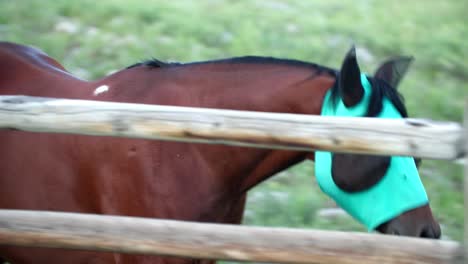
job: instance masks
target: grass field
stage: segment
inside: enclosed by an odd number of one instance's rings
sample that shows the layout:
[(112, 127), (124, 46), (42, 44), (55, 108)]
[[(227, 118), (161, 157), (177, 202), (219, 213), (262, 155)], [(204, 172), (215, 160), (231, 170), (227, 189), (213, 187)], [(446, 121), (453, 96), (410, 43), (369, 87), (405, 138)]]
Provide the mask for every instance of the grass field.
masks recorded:
[[(372, 0), (354, 1), (333, 0), (309, 1), (292, 0), (288, 1), (268, 0), (235, 1), (231, 0), (167, 1), (82, 0), (78, 1), (61, 0), (51, 1), (28, 0), (12, 1), (0, 0), (0, 39), (37, 46), (59, 61), (74, 74), (89, 79), (95, 79), (140, 60), (153, 57), (165, 60), (184, 62), (244, 55), (264, 55), (298, 59), (338, 68), (345, 53), (353, 42), (358, 46), (358, 57), (364, 70), (372, 73), (379, 62), (389, 56), (400, 54), (412, 55), (417, 59), (400, 87), (412, 116), (461, 122), (464, 99), (468, 94), (468, 29), (465, 18), (468, 2), (456, 0), (437, 1), (433, 0), (395, 1)], [(325, 217), (321, 209), (335, 206), (329, 199), (320, 192), (313, 177), (312, 163), (306, 161), (260, 185), (250, 195), (244, 223), (250, 225), (303, 227), (341, 230), (365, 230), (348, 216)], [(435, 214), (443, 226), (444, 237), (461, 241), (463, 233), (462, 167), (445, 161), (424, 161), (421, 172)]]

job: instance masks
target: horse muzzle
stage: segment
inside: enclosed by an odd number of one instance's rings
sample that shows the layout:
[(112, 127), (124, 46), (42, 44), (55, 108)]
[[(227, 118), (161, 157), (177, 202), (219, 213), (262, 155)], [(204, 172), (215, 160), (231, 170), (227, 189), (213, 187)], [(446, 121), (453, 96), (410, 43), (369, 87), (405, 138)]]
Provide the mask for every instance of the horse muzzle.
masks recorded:
[(383, 224), (376, 228), (376, 230), (382, 233), (386, 234), (404, 236), (419, 237), (424, 238), (439, 239), (441, 236), (441, 229), (439, 224), (434, 218), (429, 204), (421, 207), (408, 211), (389, 221)]

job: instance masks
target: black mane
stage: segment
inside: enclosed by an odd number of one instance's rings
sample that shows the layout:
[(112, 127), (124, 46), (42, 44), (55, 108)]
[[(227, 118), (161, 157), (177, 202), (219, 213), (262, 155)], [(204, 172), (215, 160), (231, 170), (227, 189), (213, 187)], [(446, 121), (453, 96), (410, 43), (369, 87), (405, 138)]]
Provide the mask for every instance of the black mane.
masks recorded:
[(151, 58), (151, 59), (139, 62), (138, 62), (127, 67), (125, 68), (128, 69), (140, 66), (147, 66), (151, 68), (158, 68), (167, 67), (173, 65), (178, 65), (181, 63), (172, 63), (164, 62), (155, 58)]
[[(146, 66), (150, 68), (159, 68), (188, 65), (196, 65), (210, 63), (222, 63), (235, 64), (239, 63), (256, 64), (280, 64), (313, 69), (318, 73), (324, 72), (337, 78), (339, 74), (337, 70), (316, 64), (292, 59), (283, 59), (271, 57), (251, 56), (244, 56), (242, 57), (237, 57), (215, 60), (203, 61), (186, 63), (172, 62), (165, 62), (154, 58), (133, 64), (127, 67), (128, 69), (140, 66)], [(376, 117), (381, 111), (383, 98), (387, 97), (397, 109), (404, 118), (408, 117), (407, 110), (404, 104), (404, 99), (401, 94), (399, 94), (397, 90), (384, 81), (376, 78), (368, 77), (368, 79), (372, 87), (372, 92), (370, 100), (370, 104), (365, 117)], [(338, 87), (335, 82), (331, 92), (333, 102), (339, 99), (339, 94)]]
[(290, 59), (283, 59), (271, 57), (253, 56), (245, 56), (241, 57), (236, 57), (223, 59), (203, 61), (185, 63), (173, 62), (164, 62), (160, 60), (153, 58), (145, 61), (139, 62), (127, 67), (127, 69), (139, 66), (147, 66), (153, 68), (169, 67), (173, 66), (194, 65), (213, 63), (238, 64), (238, 63), (255, 64), (278, 64), (309, 68), (315, 70), (319, 72), (325, 72), (331, 75), (336, 76), (337, 72), (336, 70), (323, 66), (313, 63), (306, 62), (298, 60)]

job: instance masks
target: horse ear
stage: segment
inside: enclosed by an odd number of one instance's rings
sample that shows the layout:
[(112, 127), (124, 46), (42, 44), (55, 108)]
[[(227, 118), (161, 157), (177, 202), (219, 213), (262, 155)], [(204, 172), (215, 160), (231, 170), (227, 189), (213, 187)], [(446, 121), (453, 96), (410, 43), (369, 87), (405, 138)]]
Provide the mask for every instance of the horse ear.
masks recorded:
[(338, 84), (340, 95), (346, 107), (350, 107), (355, 105), (359, 103), (362, 98), (364, 94), (364, 89), (362, 86), (361, 81), (360, 70), (357, 61), (356, 57), (356, 53), (354, 45), (353, 45), (346, 55), (341, 68), (338, 80)]
[(413, 57), (404, 56), (400, 56), (389, 60), (383, 63), (377, 70), (374, 77), (381, 79), (385, 81), (391, 86), (396, 89), (397, 89), (399, 83), (406, 73), (409, 67), (413, 60)]

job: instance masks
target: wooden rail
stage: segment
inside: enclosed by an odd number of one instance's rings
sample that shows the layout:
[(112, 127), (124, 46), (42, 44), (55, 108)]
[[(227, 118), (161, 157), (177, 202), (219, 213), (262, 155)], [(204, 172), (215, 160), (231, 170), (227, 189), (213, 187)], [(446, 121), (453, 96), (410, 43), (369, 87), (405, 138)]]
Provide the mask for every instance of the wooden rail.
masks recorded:
[(451, 122), (436, 122), (427, 120), (401, 119), (345, 118), (238, 111), (135, 104), (16, 96), (0, 96), (0, 128), (40, 132), (68, 133), (105, 136), (117, 136), (137, 138), (198, 142), (233, 145), (301, 150), (309, 151), (318, 149), (339, 152), (366, 153), (380, 155), (400, 155), (439, 159), (456, 159), (464, 156), (464, 148), (462, 143), (462, 128), (460, 124)]
[(0, 244), (25, 246), (58, 247), (62, 248), (176, 256), (207, 259), (224, 259), (242, 261), (289, 263), (306, 263), (341, 264), (358, 263), (362, 264), (375, 263), (419, 263), (423, 264), (438, 263), (453, 263), (460, 260), (463, 255), (461, 248), (457, 242), (358, 233), (278, 228), (267, 228), (185, 222), (127, 217), (84, 214), (5, 210), (0, 210)]

